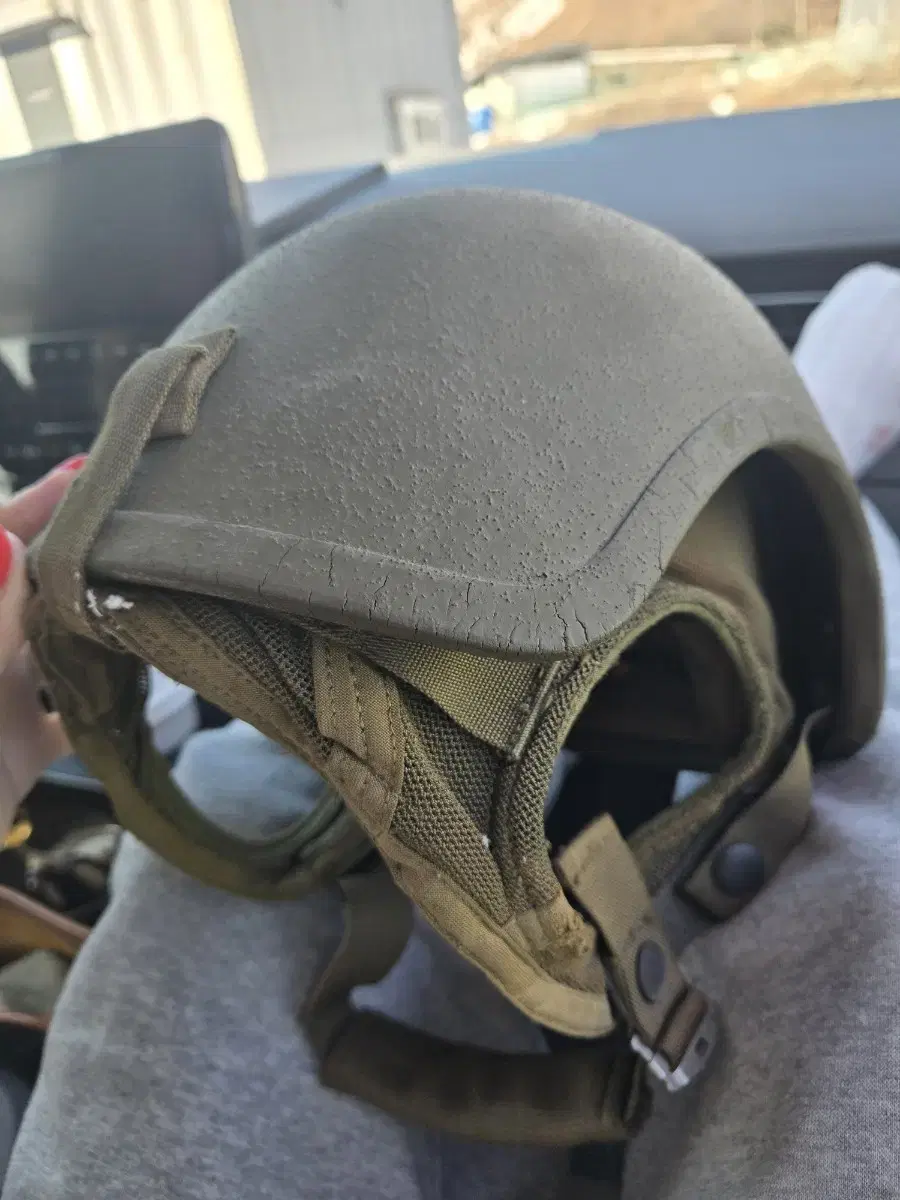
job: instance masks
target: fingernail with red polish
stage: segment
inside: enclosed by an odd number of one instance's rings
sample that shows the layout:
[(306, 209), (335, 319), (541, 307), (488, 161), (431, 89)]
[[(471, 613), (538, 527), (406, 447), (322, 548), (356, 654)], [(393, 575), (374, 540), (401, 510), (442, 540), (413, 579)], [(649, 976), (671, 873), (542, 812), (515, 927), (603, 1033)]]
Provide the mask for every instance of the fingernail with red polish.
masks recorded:
[(69, 471), (73, 472), (81, 469), (87, 461), (88, 454), (79, 454), (68, 459), (56, 468), (57, 471)]
[(4, 527), (0, 526), (0, 588), (5, 587), (10, 575), (14, 559), (14, 550), (12, 540)]

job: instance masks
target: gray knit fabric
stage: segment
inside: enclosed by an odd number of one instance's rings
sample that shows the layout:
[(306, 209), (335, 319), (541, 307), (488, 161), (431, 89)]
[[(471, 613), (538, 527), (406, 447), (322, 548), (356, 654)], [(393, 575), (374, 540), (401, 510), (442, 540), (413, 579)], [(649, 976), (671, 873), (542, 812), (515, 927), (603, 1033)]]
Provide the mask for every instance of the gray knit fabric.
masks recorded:
[[(319, 1088), (294, 1021), (295, 1005), (339, 934), (340, 910), (332, 893), (290, 905), (258, 905), (204, 889), (128, 841), (117, 865), (113, 902), (75, 967), (54, 1022), (40, 1083), (21, 1130), (2, 1200), (306, 1200), (548, 1200), (567, 1193), (564, 1158), (554, 1153), (471, 1146), (405, 1128)], [(624, 1200), (873, 1200), (900, 1195), (900, 866), (900, 549), (879, 518), (871, 515), (885, 582), (890, 638), (890, 698), (879, 736), (857, 759), (818, 775), (812, 830), (776, 880), (741, 917), (703, 937), (685, 956), (691, 974), (723, 1005), (727, 1036), (715, 1068), (706, 1082), (674, 1099), (661, 1097), (648, 1128), (630, 1151)], [(422, 927), (390, 978), (367, 994), (366, 1001), (434, 1032), (510, 1049), (540, 1049), (540, 1035), (434, 935)], [(231, 825), (269, 831), (295, 812), (319, 785), (312, 774), (243, 726), (196, 737), (180, 763), (180, 780), (199, 805)]]
[[(76, 963), (50, 1035), (40, 1082), (25, 1121), (2, 1195), (5, 1200), (138, 1200), (292, 1200), (314, 1198), (417, 1200), (542, 1198), (562, 1169), (561, 1155), (468, 1146), (399, 1127), (388, 1119), (320, 1088), (295, 1019), (296, 1007), (340, 935), (341, 909), (334, 891), (291, 904), (257, 904), (207, 889), (175, 871), (129, 839), (116, 864), (113, 902)], [(422, 924), (391, 976), (362, 999), (424, 1029), (512, 1050), (541, 1050), (543, 1038), (479, 975)], [(279, 751), (246, 725), (196, 736), (178, 767), (180, 783), (206, 810), (234, 829), (269, 833), (309, 802), (321, 782), (307, 767)]]
[(778, 877), (743, 914), (695, 942), (682, 959), (690, 976), (722, 1005), (727, 1020), (727, 1038), (709, 1079), (697, 1090), (657, 1100), (654, 1119), (630, 1152), (626, 1200), (895, 1200), (900, 1194), (900, 549), (894, 536), (873, 509), (868, 511), (881, 567), (888, 625), (888, 697), (877, 739), (856, 758), (817, 774), (813, 826)]

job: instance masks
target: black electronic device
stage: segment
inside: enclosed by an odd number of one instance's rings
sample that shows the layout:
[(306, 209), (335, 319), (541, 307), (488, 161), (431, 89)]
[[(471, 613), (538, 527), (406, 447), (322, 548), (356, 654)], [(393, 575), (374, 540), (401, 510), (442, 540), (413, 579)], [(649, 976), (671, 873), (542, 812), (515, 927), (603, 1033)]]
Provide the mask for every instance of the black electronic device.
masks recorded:
[(0, 463), (21, 486), (68, 456), (88, 449), (103, 417), (108, 398), (120, 375), (140, 353), (163, 340), (194, 306), (245, 261), (250, 249), (246, 201), (226, 131), (216, 122), (204, 120), (84, 143), (78, 143), (0, 163)]

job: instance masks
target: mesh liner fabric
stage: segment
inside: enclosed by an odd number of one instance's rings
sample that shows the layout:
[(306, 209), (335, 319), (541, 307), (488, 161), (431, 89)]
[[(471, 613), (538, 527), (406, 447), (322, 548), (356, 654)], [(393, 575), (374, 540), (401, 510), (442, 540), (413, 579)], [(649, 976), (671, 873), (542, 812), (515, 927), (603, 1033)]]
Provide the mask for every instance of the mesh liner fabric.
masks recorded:
[[(334, 787), (410, 893), (444, 933), (479, 962), (516, 1003), (563, 1029), (597, 1031), (600, 1009), (581, 1009), (580, 995), (603, 993), (588, 927), (564, 898), (545, 843), (544, 804), (555, 759), (591, 692), (627, 647), (660, 622), (682, 612), (707, 623), (732, 657), (745, 687), (754, 727), (741, 752), (708, 788), (640, 833), (631, 843), (648, 878), (657, 858), (669, 864), (717, 810), (727, 793), (744, 782), (764, 763), (791, 713), (777, 676), (774, 628), (752, 574), (752, 546), (736, 542), (737, 518), (706, 533), (698, 519), (699, 543), (685, 542), (683, 579), (664, 579), (630, 618), (587, 652), (545, 668), (493, 658), (479, 676), (477, 659), (360, 634), (192, 594), (116, 588), (127, 604), (107, 604), (108, 593), (98, 588), (91, 608), (97, 641), (118, 640), (122, 647), (192, 687), (308, 761)], [(486, 721), (493, 700), (503, 720)], [(471, 699), (462, 683), (468, 678), (474, 690)]]
[[(313, 635), (298, 623), (207, 597), (117, 588), (117, 594), (133, 607), (104, 608), (104, 593), (97, 589), (95, 607), (104, 614), (103, 625), (127, 650), (189, 685), (236, 716), (246, 719), (328, 776), (331, 743), (318, 732), (311, 652)], [(495, 802), (496, 787), (507, 766), (502, 754), (456, 724), (431, 700), (398, 680), (404, 740), (404, 775), (391, 826), (394, 836), (448, 875), (500, 925), (529, 903), (521, 887), (511, 889), (517, 902), (511, 906), (503, 880), (516, 880), (515, 864), (496, 861), (506, 844)], [(554, 881), (544, 848), (541, 793), (530, 821), (536, 832), (530, 850), (544, 853), (549, 883)], [(330, 641), (352, 643), (340, 630), (328, 630)], [(316, 636), (322, 637), (325, 627), (316, 623)], [(128, 750), (120, 738), (116, 740), (121, 752)], [(352, 809), (355, 797), (345, 796)]]
[[(319, 735), (315, 724), (309, 634), (276, 619), (243, 611), (227, 602), (181, 594), (120, 590), (118, 594), (135, 606), (116, 615), (115, 632), (124, 647), (248, 722), (321, 769), (329, 753), (329, 743)], [(234, 685), (236, 676), (243, 682), (238, 690)]]
[[(608, 671), (621, 650), (625, 626), (590, 651), (562, 667), (521, 760), (515, 763), (453, 722), (434, 702), (398, 680), (404, 742), (404, 774), (390, 828), (397, 839), (450, 877), (500, 924), (529, 910), (550, 905), (559, 895), (559, 884), (548, 857), (544, 826), (544, 804), (553, 765), (571, 726), (597, 682)], [(209, 598), (180, 594), (124, 590), (135, 607), (109, 613), (104, 623), (131, 651), (250, 722), (327, 775), (331, 744), (318, 730), (311, 653), (313, 636), (323, 637), (326, 627), (317, 622), (314, 636), (299, 623)], [(734, 765), (741, 776), (763, 747), (752, 739)], [(682, 837), (666, 846), (667, 862), (695, 831), (695, 822), (688, 821)], [(341, 631), (328, 629), (328, 640), (353, 644)], [(231, 665), (224, 677), (217, 662)], [(355, 797), (344, 797), (353, 809)], [(243, 685), (235, 692), (236, 677)]]
[[(406, 769), (390, 829), (399, 840), (449, 876), (500, 925), (529, 906), (529, 893), (549, 902), (559, 890), (547, 858), (543, 829), (543, 803), (555, 750), (550, 752), (547, 771), (538, 771), (527, 787), (528, 814), (522, 809), (522, 797), (514, 809), (517, 827), (531, 829), (531, 837), (513, 837), (511, 854), (546, 866), (543, 891), (522, 889), (515, 859), (504, 858), (507, 843), (503, 814), (495, 810), (495, 792), (507, 765), (501, 754), (450, 720), (435, 703), (400, 681)], [(115, 629), (133, 651), (255, 725), (326, 773), (330, 744), (316, 730), (310, 633), (298, 624), (208, 598), (165, 593), (158, 616), (151, 616), (152, 596), (138, 591), (123, 592), (135, 607), (115, 613)], [(200, 647), (211, 645), (245, 677), (239, 696), (220, 679)], [(279, 720), (265, 719), (273, 704), (280, 710)]]
[(399, 689), (409, 720), (410, 732), (417, 735), (423, 756), (433, 764), (454, 797), (453, 804), (460, 804), (480, 835), (489, 835), (491, 827), (492, 794), (502, 761), (499, 753), (479, 742), (471, 735), (448, 722), (446, 717), (434, 703), (401, 684)]
[[(516, 907), (522, 909), (549, 904), (557, 893), (559, 884), (548, 857), (544, 824), (544, 805), (554, 764), (570, 726), (598, 678), (598, 663), (605, 662), (608, 655), (603, 649), (586, 654), (571, 664), (566, 674), (557, 680), (551, 703), (536, 728), (525, 756), (516, 771), (506, 772), (495, 819), (495, 833), (500, 861), (504, 864), (506, 889)], [(598, 798), (598, 811), (602, 804), (602, 798)]]
[(315, 708), (309, 634), (297, 626), (286, 628), (283, 621), (224, 602), (213, 602), (201, 597), (173, 596), (183, 613), (201, 632), (215, 641), (227, 657), (232, 658), (271, 689), (281, 695), (286, 704), (300, 702), (311, 714)]
[(451, 723), (432, 702), (401, 685), (406, 752), (406, 766), (400, 800), (395, 811), (391, 829), (401, 841), (445, 872), (502, 924), (509, 918), (509, 905), (504, 894), (501, 874), (491, 852), (490, 836), (492, 800), (501, 764), (500, 755)]
[[(149, 612), (156, 600), (150, 594), (127, 589), (122, 593), (135, 607), (114, 613), (115, 629), (129, 649), (254, 724), (325, 773), (331, 746), (316, 728), (310, 633), (298, 624), (208, 598), (166, 593), (156, 619)], [(391, 828), (400, 840), (450, 876), (499, 922), (505, 922), (510, 914), (499, 869), (490, 852), (493, 795), (503, 762), (501, 754), (452, 722), (434, 703), (403, 683), (396, 685), (403, 702), (402, 722), (405, 744), (405, 772)], [(200, 648), (201, 641), (235, 665), (246, 681), (239, 694), (219, 684)], [(260, 717), (274, 702), (283, 716), (277, 722)], [(285, 726), (285, 719), (296, 724), (294, 731)]]

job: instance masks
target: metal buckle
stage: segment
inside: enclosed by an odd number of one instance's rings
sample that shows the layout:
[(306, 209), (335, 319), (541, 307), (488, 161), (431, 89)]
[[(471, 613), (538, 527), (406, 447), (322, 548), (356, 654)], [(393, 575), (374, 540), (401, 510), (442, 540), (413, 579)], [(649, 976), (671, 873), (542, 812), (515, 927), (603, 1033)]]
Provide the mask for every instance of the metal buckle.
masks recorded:
[(715, 1010), (709, 1006), (680, 1062), (673, 1067), (661, 1053), (653, 1050), (636, 1034), (632, 1036), (630, 1044), (632, 1049), (647, 1065), (652, 1075), (664, 1084), (668, 1092), (676, 1093), (689, 1086), (702, 1074), (712, 1056), (718, 1040), (719, 1024)]

